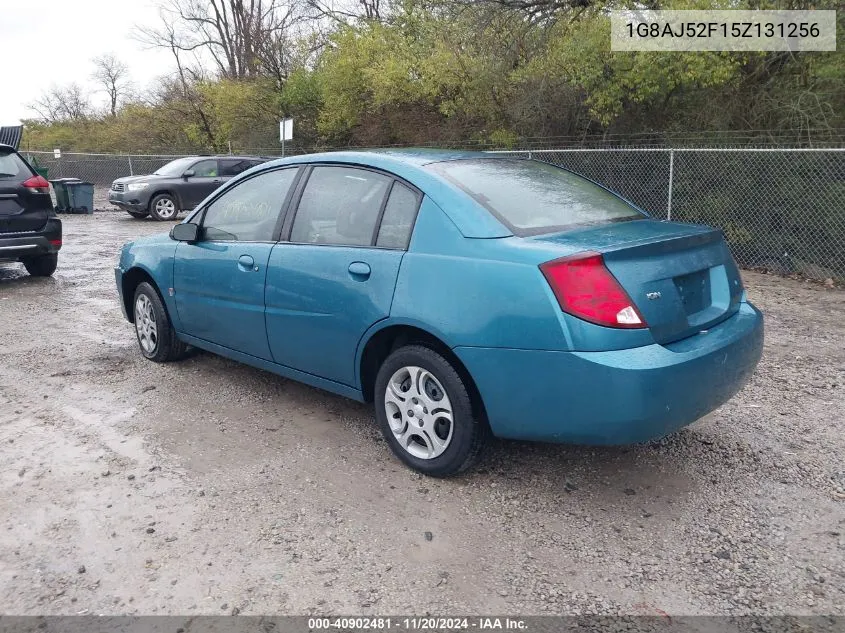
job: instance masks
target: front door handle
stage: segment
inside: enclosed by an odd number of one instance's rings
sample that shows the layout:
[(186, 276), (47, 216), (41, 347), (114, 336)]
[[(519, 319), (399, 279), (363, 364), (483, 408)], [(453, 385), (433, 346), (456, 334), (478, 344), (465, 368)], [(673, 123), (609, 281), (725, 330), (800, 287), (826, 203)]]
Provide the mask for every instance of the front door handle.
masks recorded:
[(241, 270), (248, 271), (258, 270), (258, 268), (254, 266), (254, 260), (252, 256), (248, 255), (241, 255), (238, 260), (238, 266)]
[(350, 264), (348, 270), (349, 273), (352, 278), (357, 281), (364, 281), (368, 279), (371, 273), (371, 269), (369, 265), (364, 262), (357, 261)]

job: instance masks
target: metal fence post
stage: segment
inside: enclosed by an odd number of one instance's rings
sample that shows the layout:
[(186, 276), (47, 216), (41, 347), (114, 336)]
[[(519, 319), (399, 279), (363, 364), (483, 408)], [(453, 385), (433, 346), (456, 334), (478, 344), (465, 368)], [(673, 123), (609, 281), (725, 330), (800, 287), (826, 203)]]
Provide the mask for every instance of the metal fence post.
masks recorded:
[(672, 148), (669, 155), (669, 171), (668, 188), (667, 211), (667, 221), (671, 221), (672, 209), (673, 184), (674, 172), (674, 151)]
[(131, 155), (127, 155), (130, 174), (130, 176), (134, 176), (132, 161)]

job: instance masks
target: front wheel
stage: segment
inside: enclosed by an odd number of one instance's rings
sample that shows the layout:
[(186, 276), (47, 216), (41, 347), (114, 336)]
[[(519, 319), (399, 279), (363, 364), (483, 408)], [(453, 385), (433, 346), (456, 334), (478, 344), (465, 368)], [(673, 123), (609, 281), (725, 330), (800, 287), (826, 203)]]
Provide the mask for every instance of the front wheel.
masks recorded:
[(150, 201), (150, 215), (155, 219), (159, 221), (170, 221), (176, 219), (179, 210), (174, 197), (169, 194), (159, 194)]
[(181, 359), (185, 354), (187, 346), (177, 338), (164, 305), (158, 293), (152, 285), (146, 282), (141, 282), (134, 293), (134, 323), (140, 351), (147, 359), (161, 363)]
[(33, 276), (40, 277), (49, 277), (54, 273), (57, 267), (58, 253), (53, 253), (25, 259), (22, 262), (28, 273)]
[(476, 462), (487, 438), (486, 424), (475, 418), (467, 385), (449, 361), (432, 349), (419, 345), (409, 345), (394, 351), (384, 362), (378, 372), (375, 387), (375, 413), (385, 439), (398, 458), (414, 470), (436, 477), (447, 477), (468, 469)]

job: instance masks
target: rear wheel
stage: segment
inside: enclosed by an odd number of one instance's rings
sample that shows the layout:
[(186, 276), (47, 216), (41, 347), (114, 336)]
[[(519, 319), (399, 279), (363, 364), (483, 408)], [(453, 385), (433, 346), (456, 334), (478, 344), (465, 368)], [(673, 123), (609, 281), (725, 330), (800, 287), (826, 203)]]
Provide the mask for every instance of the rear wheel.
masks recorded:
[(187, 348), (186, 344), (178, 339), (171, 323), (165, 307), (158, 293), (152, 285), (143, 281), (136, 289), (133, 302), (134, 310), (134, 322), (140, 350), (143, 355), (150, 360), (161, 363), (177, 360), (184, 356)]
[(178, 214), (178, 207), (175, 198), (169, 194), (159, 194), (152, 199), (150, 203), (150, 215), (155, 219), (159, 221), (168, 221), (175, 220)]
[(54, 253), (23, 259), (22, 262), (28, 273), (33, 276), (44, 277), (51, 276), (57, 268), (58, 254)]
[(127, 211), (128, 214), (134, 218), (139, 219), (141, 219), (145, 218), (150, 215), (148, 211)]
[(394, 351), (384, 362), (378, 372), (375, 387), (375, 412), (384, 437), (398, 458), (413, 469), (428, 475), (442, 477), (453, 475), (468, 469), (476, 462), (487, 439), (487, 428), (484, 422), (474, 417), (469, 391), (463, 380), (449, 361), (432, 349), (419, 345), (409, 345)]

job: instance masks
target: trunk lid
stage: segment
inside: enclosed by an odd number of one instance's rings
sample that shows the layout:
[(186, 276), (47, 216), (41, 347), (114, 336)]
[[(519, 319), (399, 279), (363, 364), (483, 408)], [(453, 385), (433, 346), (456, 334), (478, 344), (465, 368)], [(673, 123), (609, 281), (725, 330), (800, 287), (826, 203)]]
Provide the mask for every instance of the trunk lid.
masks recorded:
[(738, 310), (743, 290), (740, 274), (720, 230), (705, 226), (649, 220), (638, 220), (600, 226), (542, 238), (538, 240), (569, 246), (576, 250), (601, 252), (608, 269), (620, 283), (644, 318), (655, 341), (664, 345), (707, 329), (732, 315)]

